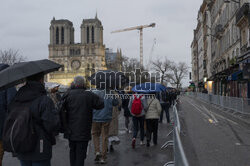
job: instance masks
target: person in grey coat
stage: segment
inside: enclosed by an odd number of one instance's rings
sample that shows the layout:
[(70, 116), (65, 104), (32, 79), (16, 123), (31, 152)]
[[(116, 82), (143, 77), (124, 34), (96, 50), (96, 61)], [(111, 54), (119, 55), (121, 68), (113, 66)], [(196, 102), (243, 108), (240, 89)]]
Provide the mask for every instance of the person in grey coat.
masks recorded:
[(62, 98), (63, 103), (62, 103), (65, 110), (60, 110), (65, 112), (65, 119), (61, 121), (63, 122), (65, 127), (66, 127), (64, 132), (69, 141), (70, 153), (70, 166), (84, 166), (84, 163), (87, 156), (87, 151), (88, 143), (91, 139), (91, 133), (93, 113), (93, 109), (99, 110), (104, 107), (104, 100), (99, 97), (95, 94), (90, 91), (87, 91), (86, 88), (84, 77), (80, 76), (76, 76), (72, 85), (71, 89), (66, 92)]

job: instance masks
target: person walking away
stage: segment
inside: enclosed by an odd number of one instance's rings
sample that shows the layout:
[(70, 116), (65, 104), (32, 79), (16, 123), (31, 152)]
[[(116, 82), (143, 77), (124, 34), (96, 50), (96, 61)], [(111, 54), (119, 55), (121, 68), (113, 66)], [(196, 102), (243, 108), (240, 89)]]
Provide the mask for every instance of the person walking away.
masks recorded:
[(122, 103), (121, 99), (118, 99), (119, 103), (117, 106), (113, 106), (112, 117), (112, 118), (109, 129), (109, 151), (112, 152), (114, 151), (113, 145), (121, 143), (120, 142), (120, 140), (118, 136), (118, 131), (119, 119), (119, 115), (121, 110), (120, 109)]
[[(93, 112), (93, 116), (92, 133), (95, 150), (95, 156), (96, 154), (95, 161), (97, 163), (106, 164), (107, 162), (107, 156), (108, 142), (109, 128), (112, 117), (113, 106), (117, 106), (119, 103), (120, 102), (116, 99), (106, 98), (105, 100), (105, 94), (109, 94), (111, 92), (107, 89), (108, 90), (104, 90), (104, 88), (100, 88), (99, 90), (93, 92), (96, 94), (103, 99), (104, 99), (104, 108), (99, 111), (100, 110), (94, 110)], [(100, 154), (100, 136), (102, 136), (102, 151)]]
[[(14, 87), (12, 88), (8, 88), (10, 89), (0, 91), (0, 166), (2, 166), (2, 162), (4, 154), (4, 152), (2, 144), (2, 136), (3, 128), (7, 112), (8, 108), (8, 104), (11, 102), (14, 97), (16, 93), (16, 89)], [(0, 71), (10, 66), (6, 64), (5, 64), (0, 64)]]
[(157, 145), (158, 127), (158, 123), (162, 110), (161, 104), (157, 98), (148, 98), (147, 101), (148, 106), (147, 111), (145, 116), (146, 120), (147, 131), (146, 136), (147, 134), (147, 147), (151, 146), (150, 145), (152, 134), (153, 132), (153, 141), (154, 145)]
[(90, 91), (86, 91), (84, 77), (80, 76), (76, 76), (74, 79), (74, 86), (63, 95), (62, 100), (63, 101), (62, 106), (62, 112), (66, 113), (66, 120), (67, 121), (63, 120), (65, 124), (62, 126), (66, 126), (65, 133), (65, 137), (69, 140), (70, 154), (70, 166), (84, 166), (84, 162), (86, 158), (88, 143), (91, 139), (92, 118), (93, 110), (94, 109), (98, 110), (103, 108), (104, 104), (103, 100), (98, 96)]
[(170, 106), (172, 106), (176, 103), (175, 102), (174, 89), (170, 90)]
[(170, 100), (170, 95), (166, 90), (165, 92), (161, 92), (160, 94), (161, 98), (160, 96), (160, 102), (162, 109), (159, 122), (162, 123), (163, 121), (163, 115), (165, 111), (167, 123), (170, 123), (170, 119), (169, 110), (171, 104), (170, 103), (171, 98)]
[(130, 121), (131, 116), (132, 116), (130, 112), (129, 107), (128, 107), (130, 99), (130, 95), (132, 94), (132, 87), (128, 86), (130, 87), (126, 87), (125, 90), (124, 98), (122, 100), (122, 107), (124, 112), (125, 122), (125, 129), (127, 133), (130, 133), (131, 131), (129, 127)]
[(61, 85), (56, 85), (58, 86), (53, 86), (52, 88), (48, 90), (49, 94), (48, 92), (49, 95), (48, 95), (52, 100), (54, 103), (56, 108), (58, 108), (58, 106), (61, 100), (61, 96), (58, 91), (59, 91), (59, 86)]
[(141, 94), (134, 94), (132, 98), (130, 99), (129, 106), (130, 111), (132, 115), (133, 125), (133, 131), (132, 148), (134, 149), (136, 144), (136, 140), (139, 128), (140, 128), (140, 145), (144, 145), (144, 143), (143, 143), (145, 135), (144, 134), (144, 128), (145, 112), (145, 108), (147, 108), (147, 102), (145, 96)]
[[(21, 87), (14, 98), (9, 107), (9, 113), (6, 119), (3, 136), (4, 148), (8, 151), (15, 152), (22, 166), (30, 166), (34, 165), (39, 166), (51, 166), (52, 150), (52, 146), (56, 144), (55, 140), (54, 133), (57, 132), (60, 126), (59, 117), (58, 111), (56, 110), (53, 102), (47, 95), (44, 85), (44, 74), (40, 73), (29, 77), (28, 76), (25, 86)], [(15, 122), (14, 124), (12, 118), (16, 118)], [(14, 140), (10, 138), (19, 138)], [(12, 130), (12, 134), (8, 135)], [(23, 136), (27, 133), (27, 137)], [(16, 124), (19, 127), (15, 127)], [(20, 127), (23, 130), (19, 130)]]

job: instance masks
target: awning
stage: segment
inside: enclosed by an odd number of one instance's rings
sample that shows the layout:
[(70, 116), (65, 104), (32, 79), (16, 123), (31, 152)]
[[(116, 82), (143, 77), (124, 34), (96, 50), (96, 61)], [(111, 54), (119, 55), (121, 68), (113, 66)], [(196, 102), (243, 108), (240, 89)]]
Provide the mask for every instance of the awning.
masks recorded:
[(233, 81), (240, 79), (239, 78), (239, 76), (242, 72), (242, 70), (240, 70), (238, 71), (233, 73), (232, 75), (228, 76), (228, 79), (226, 80)]
[(250, 58), (243, 60), (242, 63), (246, 64), (250, 63)]

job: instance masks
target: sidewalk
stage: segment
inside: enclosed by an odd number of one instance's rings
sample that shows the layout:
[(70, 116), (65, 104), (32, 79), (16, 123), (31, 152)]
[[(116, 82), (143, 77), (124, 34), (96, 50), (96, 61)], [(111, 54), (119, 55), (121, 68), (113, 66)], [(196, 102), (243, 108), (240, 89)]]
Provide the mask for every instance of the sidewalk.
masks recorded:
[[(119, 136), (121, 140), (120, 144), (114, 147), (115, 151), (108, 154), (108, 161), (107, 166), (163, 166), (166, 162), (171, 161), (173, 156), (171, 148), (163, 150), (160, 149), (162, 144), (165, 143), (167, 134), (168, 134), (172, 127), (167, 123), (164, 116), (164, 123), (160, 124), (159, 123), (158, 142), (158, 146), (152, 146), (148, 148), (144, 145), (145, 146), (139, 146), (139, 138), (137, 142), (136, 149), (132, 149), (131, 145), (132, 135), (125, 132), (124, 127), (124, 121), (123, 112), (121, 112), (119, 122)], [(57, 139), (57, 145), (54, 147), (53, 152), (52, 166), (69, 166), (69, 151), (68, 144), (67, 140), (63, 139), (61, 134)], [(20, 164), (16, 158), (12, 158), (11, 154), (6, 154), (4, 158), (3, 166), (17, 166)], [(86, 160), (85, 165), (90, 166), (94, 166), (94, 146), (92, 142), (91, 144), (89, 154)], [(132, 120), (131, 123), (132, 125)]]

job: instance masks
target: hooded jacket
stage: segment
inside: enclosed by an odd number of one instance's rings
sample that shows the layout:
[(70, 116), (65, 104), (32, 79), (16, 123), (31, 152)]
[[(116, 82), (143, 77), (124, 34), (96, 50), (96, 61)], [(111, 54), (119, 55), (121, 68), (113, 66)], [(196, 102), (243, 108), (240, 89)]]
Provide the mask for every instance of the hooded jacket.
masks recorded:
[(17, 154), (19, 159), (21, 160), (34, 161), (38, 161), (51, 159), (52, 155), (52, 145), (56, 144), (55, 140), (54, 133), (57, 132), (60, 126), (59, 120), (59, 116), (57, 111), (52, 100), (47, 96), (46, 91), (44, 85), (38, 82), (27, 82), (26, 85), (21, 88), (17, 93), (12, 103), (11, 102), (9, 107), (11, 111), (16, 104), (20, 103), (24, 103), (31, 102), (30, 107), (31, 112), (33, 117), (35, 121), (35, 131), (37, 134), (39, 139), (37, 141), (36, 147), (34, 151), (29, 153), (21, 154)]

